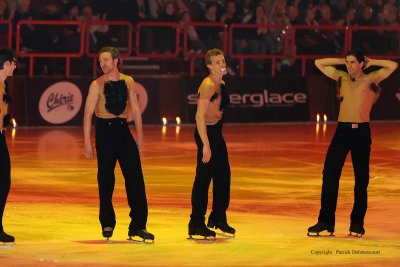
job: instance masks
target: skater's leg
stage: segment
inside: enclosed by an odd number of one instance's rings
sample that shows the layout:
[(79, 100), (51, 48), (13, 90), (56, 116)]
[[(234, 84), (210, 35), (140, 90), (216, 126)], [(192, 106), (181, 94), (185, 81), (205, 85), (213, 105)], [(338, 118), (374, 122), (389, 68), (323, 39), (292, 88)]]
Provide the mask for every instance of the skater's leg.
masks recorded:
[(318, 222), (322, 222), (334, 227), (335, 223), (335, 213), (336, 209), (339, 185), (339, 181), (344, 163), (349, 150), (347, 138), (347, 129), (343, 129), (340, 125), (338, 125), (327, 153), (325, 160), (323, 172), (323, 180), (321, 198), (321, 207)]
[(0, 133), (0, 161), (1, 165), (0, 170), (0, 233), (4, 232), (3, 231), (3, 227), (2, 220), (5, 207), (10, 188), (11, 183), (10, 170), (10, 159), (8, 150), (5, 138), (4, 133)]
[(230, 190), (231, 174), (228, 156), (226, 144), (224, 140), (221, 135), (219, 143), (217, 154), (215, 160), (215, 174), (213, 178), (213, 198), (212, 211), (209, 218), (209, 221), (214, 221), (215, 224), (221, 223), (225, 224), (227, 221), (226, 211), (228, 208), (230, 200)]
[(126, 126), (124, 133), (120, 138), (118, 160), (120, 164), (123, 175), (125, 179), (125, 184), (128, 201), (131, 210), (130, 211), (131, 222), (129, 228), (129, 232), (146, 229), (146, 225), (148, 216), (148, 208), (146, 196), (145, 187), (141, 164), (138, 148), (128, 127)]
[[(195, 133), (195, 138), (196, 144), (198, 148), (197, 153), (197, 161), (196, 174), (192, 190), (192, 195), (191, 199), (192, 207), (191, 219), (189, 223), (189, 227), (193, 226), (205, 225), (204, 221), (207, 208), (208, 200), (208, 192), (210, 183), (212, 178), (214, 165), (213, 162), (214, 160), (213, 151), (211, 150), (212, 155), (210, 160), (207, 164), (202, 162), (202, 153), (203, 145), (197, 130), (196, 128)], [(212, 137), (209, 136), (210, 146), (212, 146)]]
[(354, 129), (353, 134), (353, 141), (351, 149), (351, 154), (352, 158), (355, 177), (354, 198), (354, 204), (351, 215), (351, 225), (357, 225), (363, 227), (364, 223), (364, 219), (367, 209), (367, 189), (369, 182), (369, 166), (371, 143), (371, 138), (370, 129), (366, 123), (365, 125), (367, 126)]
[(100, 203), (99, 219), (103, 230), (106, 227), (110, 227), (114, 228), (116, 223), (112, 201), (112, 197), (115, 184), (115, 178), (114, 171), (117, 159), (115, 147), (115, 138), (112, 134), (112, 126), (99, 120), (96, 124), (96, 146), (98, 165), (98, 184)]

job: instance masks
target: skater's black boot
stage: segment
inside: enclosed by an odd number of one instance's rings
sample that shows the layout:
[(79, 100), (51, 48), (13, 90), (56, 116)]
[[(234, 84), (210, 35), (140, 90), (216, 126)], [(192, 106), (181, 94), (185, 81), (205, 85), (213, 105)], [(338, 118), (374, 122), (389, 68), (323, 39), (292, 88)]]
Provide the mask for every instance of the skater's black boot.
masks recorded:
[(215, 232), (207, 228), (205, 224), (194, 226), (189, 224), (188, 235), (189, 233), (190, 238), (194, 238), (191, 236), (201, 236), (205, 238), (203, 239), (208, 239), (206, 238), (211, 237), (215, 238), (216, 234)]
[(131, 238), (137, 236), (141, 238), (142, 238), (143, 242), (146, 242), (146, 240), (149, 240), (153, 242), (154, 243), (155, 236), (149, 232), (145, 229), (140, 229), (142, 230), (129, 230), (128, 234), (129, 238), (128, 240), (134, 240)]
[(365, 230), (361, 224), (357, 223), (351, 223), (349, 230), (349, 236), (360, 237), (361, 237), (365, 234)]
[(236, 231), (235, 228), (232, 227), (228, 225), (229, 224), (225, 221), (221, 222), (222, 221), (217, 221), (217, 222), (212, 219), (209, 218), (207, 225), (207, 227), (212, 228), (219, 229), (225, 233), (228, 233), (234, 235)]
[(7, 243), (13, 243), (15, 240), (14, 236), (12, 236), (6, 233), (2, 230), (0, 232), (0, 242)]
[[(327, 236), (333, 236), (334, 230), (334, 226), (328, 224), (323, 222), (319, 222), (313, 226), (309, 227), (308, 230), (308, 236), (321, 236), (320, 233), (321, 232), (325, 231), (325, 230), (331, 234)], [(325, 236), (327, 235), (322, 235)]]
[(103, 237), (107, 238), (107, 240), (112, 237), (114, 228), (112, 227), (104, 227), (102, 231), (102, 233)]

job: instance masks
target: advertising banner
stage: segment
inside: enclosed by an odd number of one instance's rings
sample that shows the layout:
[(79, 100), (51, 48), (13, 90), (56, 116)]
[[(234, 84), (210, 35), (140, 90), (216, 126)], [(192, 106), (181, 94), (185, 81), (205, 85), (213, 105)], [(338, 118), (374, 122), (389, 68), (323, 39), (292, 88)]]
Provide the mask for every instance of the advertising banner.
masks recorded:
[(46, 125), (77, 125), (82, 124), (84, 103), (91, 80), (90, 79), (74, 78), (65, 79), (55, 78), (31, 78), (26, 83), (26, 85), (27, 125), (31, 126)]
[[(242, 78), (236, 77), (227, 78), (225, 81), (230, 99), (230, 104), (225, 113), (224, 118), (225, 122), (269, 122), (292, 121), (309, 121), (308, 100), (305, 79), (301, 77), (290, 77), (290, 80), (286, 77), (264, 77), (246, 77)], [(188, 116), (189, 122), (194, 122), (194, 118), (196, 110), (197, 92), (199, 86), (203, 78), (191, 78), (186, 80), (186, 97), (188, 109)]]

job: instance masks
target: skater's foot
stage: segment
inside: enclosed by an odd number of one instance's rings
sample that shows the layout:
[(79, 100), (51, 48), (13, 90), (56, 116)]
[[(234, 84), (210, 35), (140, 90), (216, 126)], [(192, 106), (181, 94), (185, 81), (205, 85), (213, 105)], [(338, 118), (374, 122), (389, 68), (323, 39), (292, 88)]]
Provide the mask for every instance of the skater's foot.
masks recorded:
[(361, 224), (355, 223), (351, 223), (349, 230), (349, 236), (360, 237), (361, 237), (365, 234), (365, 230)]
[(8, 234), (3, 231), (0, 231), (0, 242), (7, 243), (13, 243), (15, 240), (14, 236), (12, 236)]
[(128, 234), (129, 238), (129, 240), (132, 240), (132, 236), (133, 237), (137, 236), (143, 239), (143, 241), (150, 240), (153, 242), (154, 242), (155, 236), (149, 232), (145, 229), (140, 229), (142, 230), (129, 230)]
[(112, 237), (114, 228), (112, 227), (104, 227), (102, 233), (103, 237), (107, 238), (107, 240)]
[(193, 226), (189, 225), (189, 229), (188, 233), (190, 237), (190, 238), (194, 238), (191, 236), (201, 236), (205, 238), (206, 239), (209, 237), (211, 237), (215, 238), (216, 234), (215, 232), (209, 229), (203, 224), (204, 225), (197, 226)]
[(228, 233), (234, 235), (236, 231), (234, 227), (229, 226), (227, 222), (214, 222), (214, 221), (209, 219), (207, 225), (207, 227), (212, 228), (219, 229), (225, 233)]
[(319, 222), (313, 226), (309, 227), (308, 230), (308, 236), (320, 236), (320, 232), (326, 231), (330, 233), (329, 237), (330, 236), (333, 236), (334, 230), (334, 226), (328, 224), (323, 222)]

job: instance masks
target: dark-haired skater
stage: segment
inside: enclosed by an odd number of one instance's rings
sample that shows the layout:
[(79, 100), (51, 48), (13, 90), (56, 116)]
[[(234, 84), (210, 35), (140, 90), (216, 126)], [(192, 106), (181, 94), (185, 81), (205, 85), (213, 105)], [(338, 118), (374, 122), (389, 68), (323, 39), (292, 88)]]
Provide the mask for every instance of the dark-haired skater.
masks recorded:
[(7, 77), (12, 76), (16, 67), (17, 59), (16, 53), (12, 50), (7, 48), (4, 48), (0, 50), (0, 242), (11, 243), (15, 241), (14, 237), (4, 232), (2, 219), (11, 184), (11, 167), (10, 158), (6, 142), (5, 132), (6, 126), (8, 126), (10, 122), (10, 117), (8, 113), (8, 104), (12, 101), (6, 84)]
[[(355, 177), (354, 198), (354, 203), (350, 218), (350, 235), (360, 237), (365, 233), (364, 226), (364, 219), (367, 209), (367, 189), (369, 181), (369, 166), (371, 142), (371, 135), (369, 123), (371, 108), (379, 96), (381, 90), (378, 84), (394, 72), (398, 64), (393, 61), (366, 58), (360, 51), (352, 50), (346, 54), (345, 58), (332, 58), (316, 59), (315, 64), (324, 74), (338, 83), (338, 98), (340, 102), (340, 109), (337, 127), (326, 156), (324, 164), (321, 199), (321, 207), (317, 224), (308, 228), (308, 235), (319, 236), (319, 233), (326, 230), (333, 236), (335, 225), (335, 215), (341, 171), (348, 153), (350, 150)], [(379, 66), (378, 70), (365, 74), (364, 70), (371, 66)], [(338, 70), (335, 65), (345, 65), (348, 72)]]

